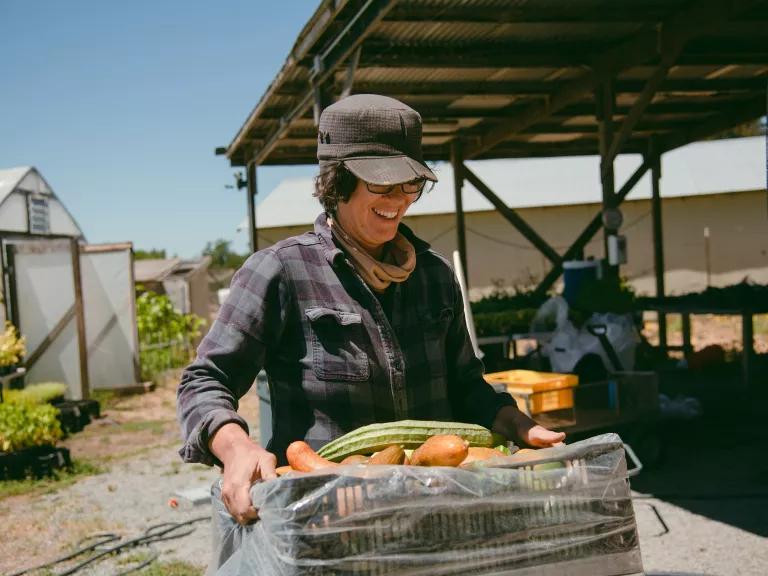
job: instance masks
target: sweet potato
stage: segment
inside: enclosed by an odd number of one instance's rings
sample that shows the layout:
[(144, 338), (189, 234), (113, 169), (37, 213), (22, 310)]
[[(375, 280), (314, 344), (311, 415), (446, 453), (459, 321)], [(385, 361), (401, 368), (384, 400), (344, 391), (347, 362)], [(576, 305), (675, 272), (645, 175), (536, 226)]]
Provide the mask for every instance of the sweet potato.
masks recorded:
[(310, 472), (326, 468), (339, 466), (339, 464), (335, 463), (320, 456), (304, 441), (295, 441), (289, 445), (286, 451), (286, 456), (289, 463), (292, 468), (298, 471), (305, 472)]
[(405, 459), (405, 452), (401, 446), (396, 444), (389, 446), (383, 450), (375, 454), (369, 459), (368, 463), (372, 465), (400, 465), (404, 463)]
[(467, 441), (456, 435), (437, 435), (431, 437), (418, 448), (413, 453), (410, 459), (410, 464), (420, 466), (458, 466), (467, 457), (469, 445)]
[(369, 462), (369, 457), (361, 454), (357, 454), (346, 457), (339, 463), (343, 465), (352, 464), (365, 464)]
[(498, 450), (492, 448), (478, 447), (470, 447), (466, 458), (461, 463), (462, 466), (470, 463), (476, 461), (484, 460), (492, 458), (504, 456), (504, 454)]

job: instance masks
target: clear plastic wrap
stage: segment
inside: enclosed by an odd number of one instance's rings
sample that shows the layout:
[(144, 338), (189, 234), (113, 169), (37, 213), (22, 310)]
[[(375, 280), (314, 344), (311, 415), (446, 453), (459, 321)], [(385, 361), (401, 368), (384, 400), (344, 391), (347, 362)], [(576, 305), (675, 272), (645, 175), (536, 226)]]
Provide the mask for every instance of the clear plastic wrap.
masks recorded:
[(355, 465), (309, 474), (292, 473), (272, 481), (254, 484), (250, 493), (261, 518), (246, 528), (235, 523), (222, 505), (218, 483), (213, 486), (214, 522), (217, 531), (214, 558), (208, 573), (220, 576), (253, 575), (387, 574), (414, 575), (483, 574), (609, 576), (642, 573), (642, 568), (623, 446), (617, 434), (606, 434), (569, 445), (536, 451), (535, 460), (522, 463), (513, 456), (473, 463), (471, 469)]

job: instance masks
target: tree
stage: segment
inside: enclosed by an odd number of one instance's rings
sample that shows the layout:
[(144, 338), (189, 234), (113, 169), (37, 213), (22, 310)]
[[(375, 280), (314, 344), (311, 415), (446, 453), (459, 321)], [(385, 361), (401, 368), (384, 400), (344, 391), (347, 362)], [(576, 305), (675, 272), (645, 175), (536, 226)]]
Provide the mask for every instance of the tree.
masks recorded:
[(134, 250), (134, 260), (155, 259), (166, 259), (166, 249), (155, 249), (153, 248), (148, 250), (138, 249)]
[(233, 269), (240, 268), (247, 258), (247, 255), (242, 255), (235, 252), (231, 249), (231, 241), (225, 240), (220, 238), (212, 242), (207, 242), (203, 251), (203, 255), (211, 257), (211, 268), (214, 269), (228, 268)]

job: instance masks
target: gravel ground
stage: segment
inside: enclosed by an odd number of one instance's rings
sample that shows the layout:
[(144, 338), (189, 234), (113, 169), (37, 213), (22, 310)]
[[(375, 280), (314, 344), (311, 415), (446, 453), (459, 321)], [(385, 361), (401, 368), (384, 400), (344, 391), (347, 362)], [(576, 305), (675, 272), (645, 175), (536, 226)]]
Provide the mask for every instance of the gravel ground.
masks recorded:
[[(666, 465), (658, 471), (644, 470), (632, 483), (643, 560), (647, 576), (765, 576), (768, 563), (768, 467), (764, 461), (767, 431), (729, 424), (725, 434), (714, 428), (717, 423), (703, 421), (696, 424), (686, 424), (667, 431), (668, 452)], [(55, 493), (34, 497), (13, 497), (0, 502), (4, 538), (0, 539), (0, 573), (8, 573), (55, 558), (80, 538), (99, 532), (114, 532), (126, 539), (141, 535), (149, 526), (169, 522), (182, 522), (201, 516), (210, 518), (210, 502), (194, 505), (180, 497), (175, 509), (168, 504), (178, 490), (208, 490), (219, 474), (216, 469), (181, 463), (176, 453), (177, 441), (113, 463), (108, 472), (83, 479)], [(154, 545), (162, 560), (181, 560), (206, 567), (213, 547), (209, 521), (203, 521), (189, 536)], [(146, 548), (101, 563), (81, 574), (114, 575), (128, 567), (124, 560), (138, 552), (146, 553)], [(258, 428), (253, 397), (241, 404), (254, 428)]]
[[(126, 539), (139, 536), (150, 526), (170, 522), (183, 522), (199, 516), (210, 517), (211, 507), (209, 502), (195, 506), (186, 500), (175, 495), (176, 491), (197, 488), (208, 490), (219, 475), (218, 471), (197, 465), (177, 465), (176, 447), (167, 447), (146, 453), (138, 458), (116, 464), (108, 473), (85, 478), (75, 484), (56, 493), (40, 496), (30, 503), (25, 511), (27, 522), (44, 516), (49, 525), (66, 527), (76, 518), (87, 519), (86, 524), (94, 527), (90, 533), (103, 532), (115, 533)], [(181, 560), (202, 566), (207, 566), (211, 548), (210, 521), (195, 524), (195, 532), (185, 537), (152, 545), (161, 554), (161, 560)], [(47, 560), (61, 553), (43, 550), (34, 558), (18, 558), (18, 564), (13, 568), (21, 568)], [(114, 574), (117, 570), (112, 561), (95, 564), (95, 568), (82, 574)], [(176, 497), (179, 505), (175, 508), (169, 506), (169, 500)], [(134, 551), (147, 551), (146, 547)]]
[[(764, 576), (768, 560), (768, 540), (764, 536), (768, 514), (768, 501), (763, 497), (703, 501), (703, 514), (690, 512), (690, 503), (675, 504), (637, 494), (635, 506), (645, 571), (650, 576)], [(85, 479), (57, 493), (40, 497), (29, 510), (32, 517), (44, 513), (52, 525), (66, 525), (73, 517), (88, 518), (103, 530), (114, 531), (125, 537), (139, 536), (148, 526), (168, 522), (180, 522), (201, 516), (210, 516), (209, 503), (194, 506), (181, 498), (176, 509), (169, 507), (168, 502), (178, 490), (193, 488), (208, 489), (218, 476), (217, 470), (205, 470), (195, 465), (175, 466), (175, 448), (163, 448), (151, 452), (138, 459), (117, 464), (109, 473)], [(207, 565), (212, 549), (210, 525), (208, 521), (198, 524), (194, 532), (188, 536), (154, 546), (162, 560), (183, 560), (203, 567)], [(102, 562), (82, 574), (103, 575), (114, 574), (126, 567), (117, 561)], [(743, 520), (752, 518), (755, 522), (746, 530), (706, 516), (723, 516), (726, 510), (734, 524), (744, 524)], [(655, 507), (670, 532), (666, 533), (663, 525), (650, 505)], [(30, 559), (24, 558), (17, 567), (27, 567)]]

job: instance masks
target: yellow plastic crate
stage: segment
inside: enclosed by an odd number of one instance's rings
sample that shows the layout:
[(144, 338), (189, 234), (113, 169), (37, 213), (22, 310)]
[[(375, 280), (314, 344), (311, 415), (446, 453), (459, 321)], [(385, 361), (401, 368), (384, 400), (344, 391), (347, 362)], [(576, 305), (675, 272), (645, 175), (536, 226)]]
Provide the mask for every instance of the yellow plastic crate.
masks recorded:
[(514, 397), (520, 409), (529, 415), (571, 408), (573, 407), (573, 392), (572, 388), (578, 385), (578, 377), (572, 374), (550, 373), (525, 370), (512, 370), (487, 374), (485, 376), (486, 381), (493, 385), (503, 384), (508, 392)]

